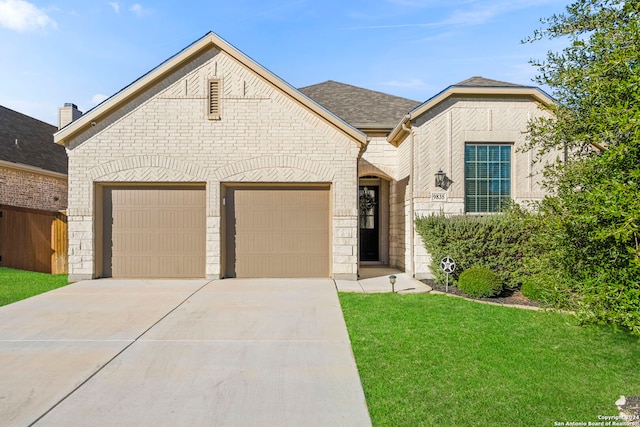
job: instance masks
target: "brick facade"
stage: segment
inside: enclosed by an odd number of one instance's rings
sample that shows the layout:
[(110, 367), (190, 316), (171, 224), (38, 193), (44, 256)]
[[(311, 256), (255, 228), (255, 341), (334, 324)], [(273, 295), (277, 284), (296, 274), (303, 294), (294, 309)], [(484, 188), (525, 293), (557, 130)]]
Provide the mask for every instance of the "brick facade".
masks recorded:
[[(277, 88), (222, 50), (210, 48), (176, 69), (83, 132), (69, 140), (69, 264), (70, 280), (93, 278), (99, 269), (94, 248), (94, 213), (96, 206), (96, 184), (134, 182), (174, 183), (191, 182), (205, 183), (207, 195), (207, 239), (206, 272), (208, 278), (218, 278), (222, 275), (221, 208), (221, 186), (226, 183), (252, 182), (279, 183), (327, 183), (331, 185), (333, 219), (332, 271), (333, 277), (355, 279), (357, 272), (357, 161), (360, 149), (356, 141)], [(207, 116), (206, 82), (213, 77), (222, 80), (221, 120), (209, 120)]]
[(54, 174), (42, 174), (18, 168), (0, 167), (0, 204), (53, 212), (65, 210), (67, 206), (67, 181), (64, 177), (52, 176)]
[[(382, 137), (373, 137), (359, 163), (359, 176), (377, 176), (389, 184), (388, 200), (380, 200), (389, 206), (388, 231), (388, 257), (383, 262), (411, 273), (417, 278), (432, 278), (430, 271), (431, 255), (426, 251), (420, 236), (416, 233), (413, 221), (416, 217), (425, 216), (442, 212), (449, 215), (465, 214), (464, 189), (464, 148), (466, 143), (503, 143), (512, 144), (512, 197), (517, 202), (540, 200), (546, 194), (540, 183), (542, 169), (540, 165), (532, 166), (532, 153), (519, 151), (525, 142), (525, 131), (530, 120), (543, 114), (538, 102), (529, 97), (510, 97), (499, 98), (491, 96), (484, 98), (448, 98), (413, 121), (409, 134), (397, 148)], [(435, 187), (435, 173), (441, 168), (452, 182), (450, 187), (446, 190)], [(446, 201), (432, 201), (431, 192), (446, 193)]]
[[(461, 214), (465, 213), (464, 196), (464, 148), (466, 143), (503, 143), (512, 145), (512, 198), (517, 201), (538, 200), (544, 197), (545, 192), (540, 183), (542, 171), (541, 165), (532, 166), (532, 153), (520, 151), (526, 141), (526, 126), (532, 118), (544, 114), (535, 101), (529, 98), (523, 97), (518, 99), (472, 98), (450, 98), (419, 118), (412, 127), (416, 143), (414, 151), (416, 165), (420, 165), (416, 175), (417, 190), (415, 195), (416, 203), (420, 205), (419, 211), (425, 214), (443, 211), (448, 214)], [(446, 191), (434, 186), (434, 176), (439, 169), (443, 170), (452, 182), (447, 191), (447, 202), (431, 202), (431, 193)]]
[[(381, 233), (378, 262), (403, 269), (417, 278), (430, 277), (430, 257), (414, 228), (414, 218), (435, 213), (464, 214), (464, 148), (467, 143), (504, 143), (512, 145), (511, 195), (516, 201), (537, 200), (546, 195), (540, 183), (541, 167), (532, 165), (531, 153), (521, 153), (528, 121), (544, 113), (538, 105), (554, 102), (544, 93), (534, 88), (475, 77), (450, 87), (422, 105), (409, 101), (414, 108), (393, 131), (381, 125), (362, 129), (371, 132), (367, 143), (363, 134), (334, 117), (211, 33), (139, 80), (57, 134), (56, 141), (65, 145), (69, 154), (69, 268), (71, 281), (100, 276), (101, 250), (95, 248), (102, 226), (96, 214), (102, 199), (101, 186), (122, 183), (200, 183), (206, 187), (206, 277), (224, 277), (224, 220), (222, 201), (227, 186), (248, 183), (328, 183), (331, 190), (331, 275), (336, 278), (356, 279), (359, 265), (358, 180), (380, 186)], [(208, 113), (208, 81), (219, 81), (220, 116), (212, 120)], [(334, 83), (327, 84), (327, 102), (337, 99), (336, 109), (345, 98), (335, 93), (346, 86)], [(452, 184), (445, 190), (435, 187), (434, 175), (443, 169)], [(433, 193), (444, 193), (444, 200), (434, 200)], [(342, 113), (359, 110), (350, 103)], [(322, 84), (310, 91), (321, 95)], [(409, 100), (395, 100), (404, 106)]]

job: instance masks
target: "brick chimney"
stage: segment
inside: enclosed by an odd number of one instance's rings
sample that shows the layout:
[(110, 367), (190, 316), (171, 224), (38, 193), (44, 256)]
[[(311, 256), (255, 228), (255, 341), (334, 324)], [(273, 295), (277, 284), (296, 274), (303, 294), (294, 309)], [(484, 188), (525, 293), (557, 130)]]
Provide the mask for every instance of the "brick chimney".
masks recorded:
[(67, 125), (81, 117), (83, 113), (79, 111), (76, 105), (72, 103), (65, 103), (63, 107), (59, 108), (59, 124), (58, 129), (61, 129)]

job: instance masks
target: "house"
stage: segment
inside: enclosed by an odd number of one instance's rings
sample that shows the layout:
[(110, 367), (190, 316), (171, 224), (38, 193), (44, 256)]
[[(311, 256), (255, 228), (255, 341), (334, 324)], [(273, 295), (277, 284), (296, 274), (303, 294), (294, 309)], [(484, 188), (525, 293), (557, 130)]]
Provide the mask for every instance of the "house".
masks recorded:
[(64, 214), (59, 213), (67, 208), (67, 158), (64, 147), (54, 144), (53, 134), (57, 131), (56, 127), (7, 108), (0, 106), (0, 266), (17, 268), (52, 273), (58, 273), (66, 271), (66, 230)]
[(66, 209), (67, 197), (67, 158), (64, 147), (54, 144), (53, 135), (58, 129), (54, 126), (4, 107), (0, 105), (0, 204), (18, 207), (54, 212)]
[(541, 90), (477, 77), (452, 86), (423, 103), (330, 81), (297, 90), (213, 33), (208, 34), (59, 131), (54, 140), (67, 148), (69, 159), (69, 258), (70, 280), (104, 277), (327, 277), (356, 280), (360, 264), (395, 265), (419, 278), (429, 276), (429, 257), (414, 230), (414, 217), (435, 212), (478, 214), (497, 210), (502, 199), (540, 199), (544, 194), (535, 177), (529, 154), (517, 152), (529, 119), (544, 113), (539, 107), (553, 101)]

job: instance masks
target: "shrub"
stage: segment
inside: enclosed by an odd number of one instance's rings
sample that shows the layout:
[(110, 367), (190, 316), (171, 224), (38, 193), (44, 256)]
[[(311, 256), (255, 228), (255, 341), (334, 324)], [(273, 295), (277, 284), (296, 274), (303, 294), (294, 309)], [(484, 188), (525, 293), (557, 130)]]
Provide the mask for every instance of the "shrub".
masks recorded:
[(503, 213), (483, 216), (457, 216), (447, 217), (443, 214), (420, 217), (416, 219), (416, 229), (422, 238), (425, 247), (432, 257), (430, 268), (438, 283), (445, 283), (445, 275), (439, 265), (442, 258), (450, 255), (456, 262), (457, 270), (449, 277), (455, 284), (461, 272), (471, 267), (484, 266), (499, 275), (505, 285), (510, 288), (519, 287), (523, 276), (522, 271), (524, 259), (532, 252), (531, 242), (540, 223), (532, 220), (532, 214), (514, 205)]
[(480, 267), (475, 267), (465, 270), (460, 274), (458, 282), (458, 288), (471, 297), (480, 298), (497, 296), (502, 290), (502, 282), (500, 278), (497, 274), (486, 268)]

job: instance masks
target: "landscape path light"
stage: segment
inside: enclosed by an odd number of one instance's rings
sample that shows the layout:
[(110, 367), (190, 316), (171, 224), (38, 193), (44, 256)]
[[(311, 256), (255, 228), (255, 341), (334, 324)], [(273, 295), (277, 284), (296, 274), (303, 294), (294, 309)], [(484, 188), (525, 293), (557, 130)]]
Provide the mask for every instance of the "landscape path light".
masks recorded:
[(389, 280), (391, 284), (392, 288), (392, 292), (395, 293), (395, 286), (394, 286), (396, 282), (396, 276), (394, 275), (390, 275), (389, 278)]

